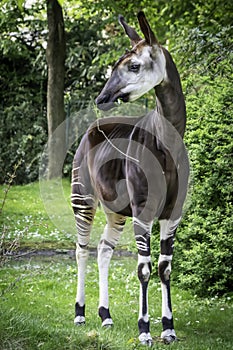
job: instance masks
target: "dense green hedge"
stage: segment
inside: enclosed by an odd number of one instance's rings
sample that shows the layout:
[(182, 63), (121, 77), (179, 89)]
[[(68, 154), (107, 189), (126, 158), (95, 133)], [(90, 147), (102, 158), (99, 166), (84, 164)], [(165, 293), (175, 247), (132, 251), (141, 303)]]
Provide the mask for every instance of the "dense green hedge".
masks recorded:
[[(211, 33), (201, 28), (197, 28), (185, 33), (183, 40), (174, 48), (176, 60), (180, 66), (187, 107), (187, 126), (185, 141), (189, 154), (191, 167), (190, 188), (183, 220), (177, 232), (173, 265), (173, 278), (184, 288), (191, 289), (196, 295), (203, 296), (221, 294), (232, 292), (233, 280), (232, 270), (233, 262), (233, 209), (232, 205), (233, 193), (233, 126), (232, 81), (233, 76), (232, 67), (232, 36), (230, 36), (230, 27), (220, 28), (216, 26), (216, 33)], [(156, 255), (158, 255), (158, 243), (156, 242), (152, 244)]]
[[(232, 217), (233, 209), (232, 205), (233, 191), (232, 181), (233, 129), (232, 118), (233, 114), (232, 103), (232, 90), (227, 79), (219, 78), (213, 82), (205, 83), (201, 85), (197, 94), (187, 96), (188, 120), (186, 142), (191, 164), (191, 181), (190, 192), (188, 201), (189, 205), (180, 229), (177, 235), (174, 264), (174, 274), (183, 287), (190, 288), (199, 295), (216, 294), (221, 294), (232, 291), (233, 281), (232, 269), (233, 263), (233, 252)], [(205, 79), (199, 78), (200, 82)]]

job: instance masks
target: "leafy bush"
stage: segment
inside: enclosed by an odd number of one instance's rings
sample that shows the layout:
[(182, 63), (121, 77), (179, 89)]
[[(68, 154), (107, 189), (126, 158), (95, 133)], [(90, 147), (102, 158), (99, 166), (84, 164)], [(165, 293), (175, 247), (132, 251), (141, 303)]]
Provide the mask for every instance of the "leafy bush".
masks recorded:
[(22, 163), (17, 173), (16, 182), (20, 184), (36, 180), (38, 176), (38, 169), (41, 149), (46, 141), (47, 136), (46, 135), (44, 119), (34, 102), (34, 109), (32, 101), (21, 100), (18, 105), (17, 102), (13, 105), (5, 108), (4, 115), (1, 112), (0, 123), (0, 138), (4, 141), (1, 146), (0, 163), (1, 174), (0, 177), (0, 183), (4, 182), (6, 174), (11, 172), (15, 164), (22, 159)]
[[(207, 32), (203, 33), (199, 30), (192, 30), (190, 35), (197, 34), (195, 44), (198, 49), (198, 56), (190, 63), (190, 42), (190, 37), (183, 41), (182, 46), (183, 55), (185, 48), (190, 66), (184, 64), (182, 70), (188, 115), (185, 142), (188, 148), (191, 165), (191, 186), (188, 210), (178, 231), (175, 250), (173, 275), (182, 287), (191, 289), (195, 293), (201, 296), (213, 294), (221, 294), (232, 292), (233, 278), (231, 271), (233, 265), (232, 206), (233, 191), (232, 180), (233, 129), (232, 120), (233, 115), (231, 82), (233, 77), (231, 61), (233, 52), (230, 50), (232, 39), (225, 33), (229, 33), (229, 28), (222, 28), (216, 38), (213, 33), (209, 35), (209, 43)], [(222, 49), (225, 44), (224, 55)]]
[(44, 22), (39, 23), (36, 19), (30, 19), (30, 13), (26, 11), (24, 15), (17, 7), (17, 2), (10, 1), (3, 4), (0, 14), (1, 19), (0, 24), (1, 29), (0, 38), (0, 96), (1, 100), (0, 109), (0, 137), (1, 141), (0, 156), (0, 183), (4, 182), (7, 173), (11, 173), (15, 164), (22, 159), (22, 163), (16, 174), (15, 182), (19, 184), (37, 180), (38, 174), (38, 167), (40, 154), (42, 147), (47, 139), (46, 124), (46, 114), (45, 110), (46, 100), (46, 95), (45, 58), (43, 55), (44, 50), (41, 43), (45, 40), (42, 28), (44, 29)]
[[(0, 183), (4, 182), (6, 175), (11, 172), (15, 164), (21, 159), (22, 163), (15, 180), (18, 185), (38, 180), (38, 174), (40, 158), (47, 139), (46, 97), (47, 73), (45, 47), (47, 38), (46, 3), (37, 2), (28, 6), (20, 11), (15, 1), (6, 1), (0, 11), (0, 129)], [(109, 48), (110, 44), (100, 45), (95, 44), (103, 41), (102, 29), (105, 23), (100, 15), (86, 14), (85, 4), (77, 12), (75, 8), (63, 9), (66, 23), (66, 33), (67, 49), (65, 87), (65, 100), (68, 116), (70, 105), (76, 106), (76, 113), (80, 107), (87, 107), (90, 101), (96, 97), (100, 88), (108, 66), (103, 61), (100, 69), (101, 54)], [(72, 159), (76, 150), (72, 149), (67, 158), (64, 171), (65, 175), (70, 174)]]
[[(233, 264), (233, 238), (232, 231), (233, 209), (232, 205), (233, 191), (232, 181), (233, 157), (233, 129), (232, 118), (233, 114), (232, 95), (232, 38), (230, 34), (232, 26), (221, 27), (217, 25), (211, 31), (203, 27), (189, 29), (185, 28), (178, 33), (178, 38), (172, 50), (180, 72), (186, 97), (187, 113), (187, 128), (185, 138), (191, 165), (191, 182), (185, 215), (177, 233), (173, 263), (173, 277), (183, 289), (191, 289), (193, 293), (202, 296), (228, 293), (232, 292), (233, 276), (231, 272)], [(157, 259), (159, 252), (158, 240), (153, 238), (152, 243), (152, 251)], [(155, 226), (153, 231), (157, 232), (159, 227)]]

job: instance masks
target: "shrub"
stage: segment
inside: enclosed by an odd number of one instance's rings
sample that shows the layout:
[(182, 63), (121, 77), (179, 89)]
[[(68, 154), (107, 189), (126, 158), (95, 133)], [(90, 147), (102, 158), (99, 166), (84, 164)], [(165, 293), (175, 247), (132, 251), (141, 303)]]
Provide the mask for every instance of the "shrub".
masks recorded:
[(197, 94), (186, 95), (188, 115), (186, 142), (189, 153), (191, 165), (191, 176), (192, 182), (190, 207), (178, 232), (174, 263), (174, 270), (176, 278), (183, 287), (192, 289), (194, 293), (203, 296), (210, 294), (223, 294), (231, 291), (233, 283), (233, 277), (230, 270), (233, 265), (233, 252), (231, 248), (233, 244), (232, 227), (232, 200), (233, 196), (232, 177), (233, 130), (232, 119), (233, 112), (232, 107), (232, 94), (228, 79), (222, 77), (207, 81), (206, 77), (195, 77), (199, 83)]
[[(232, 182), (233, 156), (233, 129), (232, 118), (233, 114), (232, 99), (232, 37), (230, 33), (232, 26), (221, 27), (216, 23), (210, 30), (203, 27), (189, 29), (185, 28), (177, 34), (177, 39), (172, 49), (174, 57), (180, 72), (186, 97), (187, 113), (187, 128), (185, 138), (191, 165), (191, 185), (187, 203), (188, 208), (177, 233), (173, 263), (173, 271), (172, 275), (182, 288), (191, 289), (193, 293), (202, 296), (221, 294), (232, 292), (233, 276), (231, 272), (233, 264), (232, 206), (233, 190)], [(158, 257), (158, 241), (152, 240), (152, 250)]]

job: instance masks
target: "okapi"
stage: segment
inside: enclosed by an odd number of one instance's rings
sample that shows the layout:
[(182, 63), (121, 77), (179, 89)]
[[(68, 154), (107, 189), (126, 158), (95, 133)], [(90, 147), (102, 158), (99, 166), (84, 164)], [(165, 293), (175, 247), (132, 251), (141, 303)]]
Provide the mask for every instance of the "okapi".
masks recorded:
[(72, 203), (78, 234), (76, 255), (78, 267), (78, 281), (74, 324), (80, 325), (85, 323), (85, 275), (89, 251), (88, 247), (91, 229), (97, 205), (100, 201), (105, 211), (107, 223), (98, 246), (99, 290), (99, 315), (102, 321), (102, 326), (109, 326), (113, 324), (109, 309), (108, 284), (108, 270), (113, 251), (122, 232), (127, 217), (132, 217), (136, 243), (138, 251), (138, 276), (140, 283), (139, 318), (138, 317), (139, 339), (141, 343), (151, 346), (151, 340), (148, 307), (148, 285), (152, 269), (150, 249), (150, 237), (154, 220), (158, 218), (160, 226), (160, 254), (158, 264), (158, 270), (162, 288), (162, 329), (161, 337), (166, 344), (177, 340), (173, 322), (170, 288), (170, 274), (176, 228), (180, 221), (188, 184), (189, 169), (187, 153), (183, 143), (186, 120), (186, 110), (179, 75), (169, 52), (159, 44), (143, 12), (138, 12), (139, 24), (145, 39), (141, 38), (134, 29), (127, 24), (121, 15), (119, 21), (131, 41), (132, 47), (116, 62), (111, 75), (96, 101), (98, 108), (104, 110), (112, 108), (118, 99), (126, 102), (135, 100), (154, 87), (156, 96), (156, 108), (142, 117), (112, 117), (97, 119), (89, 128), (83, 137), (74, 158), (72, 174)]

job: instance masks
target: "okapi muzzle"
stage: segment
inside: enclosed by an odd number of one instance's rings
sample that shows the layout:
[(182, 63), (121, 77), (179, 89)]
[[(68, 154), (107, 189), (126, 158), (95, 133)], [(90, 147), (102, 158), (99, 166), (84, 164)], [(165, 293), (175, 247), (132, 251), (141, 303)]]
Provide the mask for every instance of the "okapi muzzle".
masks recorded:
[(119, 71), (113, 70), (112, 74), (99, 95), (96, 99), (96, 103), (98, 108), (105, 111), (109, 110), (115, 106), (115, 102), (119, 100), (121, 100), (124, 102), (128, 102), (130, 93), (125, 93), (121, 91), (124, 86), (120, 77)]

